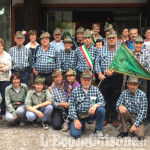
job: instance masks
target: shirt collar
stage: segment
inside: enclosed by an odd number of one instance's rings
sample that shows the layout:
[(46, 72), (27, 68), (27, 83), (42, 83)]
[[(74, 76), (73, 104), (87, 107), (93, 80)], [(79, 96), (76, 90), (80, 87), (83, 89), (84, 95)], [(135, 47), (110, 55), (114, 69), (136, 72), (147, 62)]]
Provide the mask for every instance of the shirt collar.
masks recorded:
[(128, 91), (130, 94), (130, 95), (136, 95), (138, 93), (138, 89), (132, 94), (131, 94), (129, 88)]
[[(32, 93), (37, 93), (35, 89), (33, 89)], [(42, 90), (41, 93), (45, 92), (45, 90)]]

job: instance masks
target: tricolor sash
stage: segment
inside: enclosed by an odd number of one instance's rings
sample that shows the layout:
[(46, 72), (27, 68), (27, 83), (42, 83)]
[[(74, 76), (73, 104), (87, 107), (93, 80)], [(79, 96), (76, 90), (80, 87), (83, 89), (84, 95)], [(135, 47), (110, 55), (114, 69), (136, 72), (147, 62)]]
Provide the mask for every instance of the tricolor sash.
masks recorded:
[(92, 72), (94, 72), (94, 62), (88, 50), (85, 45), (82, 45), (80, 48), (83, 55), (86, 61)]

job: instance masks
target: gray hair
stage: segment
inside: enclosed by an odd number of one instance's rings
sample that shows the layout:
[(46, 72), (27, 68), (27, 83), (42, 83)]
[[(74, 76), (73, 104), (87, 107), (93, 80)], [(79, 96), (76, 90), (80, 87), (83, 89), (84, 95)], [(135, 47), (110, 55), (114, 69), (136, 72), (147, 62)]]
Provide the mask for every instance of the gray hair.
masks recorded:
[(137, 34), (138, 33), (138, 29), (137, 28), (133, 28), (129, 30), (129, 35), (132, 30), (136, 30)]

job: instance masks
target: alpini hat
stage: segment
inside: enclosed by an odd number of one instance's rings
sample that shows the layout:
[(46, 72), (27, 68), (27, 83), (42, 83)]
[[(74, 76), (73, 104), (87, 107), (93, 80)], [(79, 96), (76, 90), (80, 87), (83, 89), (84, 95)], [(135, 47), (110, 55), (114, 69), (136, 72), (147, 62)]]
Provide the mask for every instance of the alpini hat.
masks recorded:
[(134, 76), (129, 76), (128, 80), (125, 82), (130, 83), (139, 83), (139, 81), (137, 77), (133, 75)]
[(113, 25), (112, 24), (108, 24), (107, 27), (106, 25), (104, 31), (106, 32), (107, 31), (114, 30), (113, 27)]
[(70, 36), (68, 35), (66, 36), (65, 37), (63, 41), (65, 43), (72, 43), (72, 40)]
[(91, 78), (92, 79), (93, 78), (92, 73), (90, 70), (86, 69), (86, 71), (85, 69), (81, 75), (81, 78)]
[(45, 78), (39, 77), (38, 77), (34, 80), (34, 84), (39, 83), (43, 83), (44, 85), (45, 81)]
[(62, 72), (60, 70), (56, 69), (52, 74), (52, 77), (55, 77), (59, 75), (62, 75)]
[(83, 38), (87, 38), (92, 37), (91, 31), (92, 30), (86, 29), (83, 34)]
[(66, 72), (65, 76), (66, 74), (66, 76), (69, 75), (74, 75), (75, 77), (76, 74), (74, 70), (70, 69)]
[(60, 28), (56, 28), (53, 33), (54, 34), (62, 34), (62, 30)]
[(144, 43), (144, 40), (143, 39), (140, 35), (135, 37), (134, 43)]
[(83, 33), (85, 29), (83, 27), (79, 27), (76, 31), (76, 33)]
[(117, 37), (117, 34), (115, 30), (110, 30), (110, 31), (107, 36), (106, 38)]
[(50, 34), (48, 32), (44, 32), (40, 35), (40, 39), (45, 38), (50, 38)]
[(25, 38), (24, 33), (23, 35), (22, 31), (17, 31), (15, 35), (15, 39), (16, 38), (20, 39), (18, 38), (22, 39), (20, 38)]

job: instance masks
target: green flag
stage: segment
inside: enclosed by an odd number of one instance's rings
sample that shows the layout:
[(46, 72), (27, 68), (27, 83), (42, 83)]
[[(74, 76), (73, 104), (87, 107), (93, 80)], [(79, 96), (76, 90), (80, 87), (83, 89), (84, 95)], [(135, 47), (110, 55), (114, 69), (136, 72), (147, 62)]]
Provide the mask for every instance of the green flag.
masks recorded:
[(140, 63), (134, 55), (131, 50), (128, 49), (124, 43), (121, 43), (120, 47), (117, 52), (113, 59), (108, 68), (113, 71), (127, 75), (134, 75), (138, 77), (138, 78), (142, 78), (150, 80), (150, 74)]

